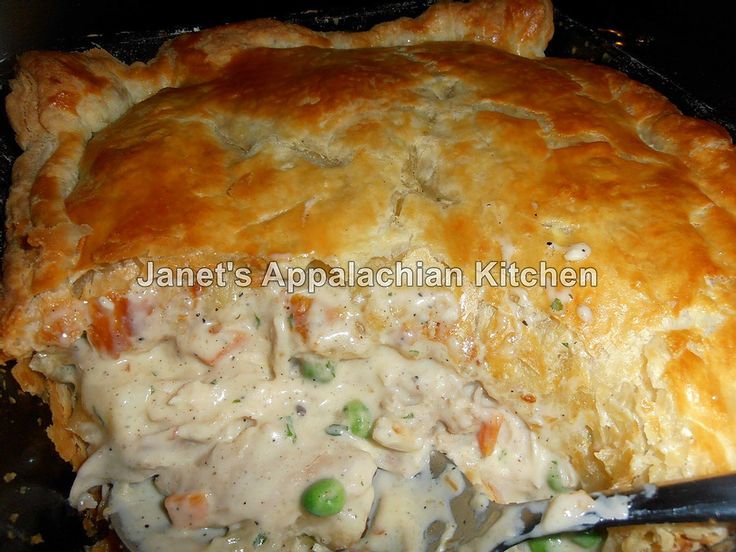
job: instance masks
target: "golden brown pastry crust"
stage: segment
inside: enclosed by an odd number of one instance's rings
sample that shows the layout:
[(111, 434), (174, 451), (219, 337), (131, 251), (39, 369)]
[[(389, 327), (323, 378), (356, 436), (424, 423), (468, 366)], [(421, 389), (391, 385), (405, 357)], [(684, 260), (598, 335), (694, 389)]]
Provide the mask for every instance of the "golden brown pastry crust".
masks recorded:
[[(720, 472), (736, 469), (736, 369), (732, 361), (736, 343), (736, 152), (725, 130), (684, 116), (662, 96), (612, 70), (577, 61), (540, 58), (552, 32), (551, 7), (547, 1), (488, 1), (438, 5), (417, 19), (385, 23), (366, 33), (319, 33), (274, 21), (255, 21), (184, 36), (165, 45), (151, 63), (126, 66), (99, 49), (77, 54), (31, 52), (23, 56), (6, 106), (24, 153), (16, 163), (9, 203), (0, 347), (6, 358), (27, 359), (33, 351), (70, 344), (89, 326), (89, 315), (74, 283), (91, 270), (108, 286), (126, 285), (131, 259), (192, 259), (195, 255), (269, 258), (279, 254), (366, 262), (375, 257), (391, 258), (411, 248), (426, 248), (435, 258), (472, 274), (475, 260), (501, 260), (508, 251), (519, 266), (565, 266), (561, 253), (547, 244), (587, 243), (593, 252), (585, 264), (598, 270), (598, 288), (574, 288), (574, 300), (559, 312), (551, 310), (546, 290), (464, 289), (466, 333), (480, 336), (487, 370), (479, 374), (494, 397), (511, 406), (573, 458), (589, 488)], [(522, 321), (513, 309), (527, 299), (532, 318)], [(592, 319), (578, 315), (581, 305), (591, 308)]]
[[(14, 167), (14, 184), (7, 208), (8, 243), (2, 308), (4, 328), (0, 349), (9, 357), (27, 356), (36, 344), (53, 342), (62, 325), (70, 336), (79, 335), (84, 325), (69, 295), (69, 284), (85, 267), (77, 265), (79, 249), (90, 229), (71, 220), (64, 201), (79, 180), (79, 165), (89, 139), (132, 107), (163, 88), (187, 86), (219, 74), (232, 58), (252, 49), (267, 54), (261, 47), (284, 48), (311, 46), (323, 48), (386, 47), (441, 40), (458, 40), (487, 44), (522, 55), (540, 56), (552, 33), (551, 5), (545, 0), (528, 0), (512, 2), (494, 1), (437, 5), (415, 20), (405, 19), (389, 22), (362, 33), (317, 33), (298, 26), (266, 20), (230, 25), (181, 37), (163, 46), (157, 57), (148, 64), (124, 65), (100, 49), (82, 53), (30, 52), (20, 57), (18, 73), (7, 101), (7, 110), (18, 141), (25, 151)], [(38, 326), (47, 314), (65, 309), (69, 312), (48, 328)]]

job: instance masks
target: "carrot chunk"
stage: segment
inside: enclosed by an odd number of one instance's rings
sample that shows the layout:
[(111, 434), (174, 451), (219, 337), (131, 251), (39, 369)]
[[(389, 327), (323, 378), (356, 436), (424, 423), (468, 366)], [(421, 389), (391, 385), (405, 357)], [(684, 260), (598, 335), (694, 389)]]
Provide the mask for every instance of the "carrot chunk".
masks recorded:
[(290, 304), (291, 308), (290, 323), (297, 332), (306, 340), (308, 335), (308, 313), (313, 301), (312, 299), (303, 295), (297, 294), (290, 297)]
[(208, 500), (205, 494), (201, 491), (189, 492), (191, 493), (168, 495), (164, 501), (164, 505), (171, 521), (173, 526), (178, 529), (191, 529), (205, 527), (206, 525), (209, 508)]
[(87, 331), (87, 335), (90, 343), (97, 351), (104, 352), (116, 359), (121, 352), (131, 348), (131, 337), (133, 332), (129, 301), (126, 297), (112, 296), (107, 299), (112, 303), (112, 308), (105, 306), (100, 299), (90, 302), (91, 318), (91, 323)]
[(239, 350), (246, 344), (248, 335), (243, 332), (238, 331), (233, 333), (233, 338), (222, 347), (215, 355), (210, 358), (204, 358), (198, 355), (199, 358), (206, 364), (210, 366), (215, 366), (215, 364), (227, 356)]
[(495, 448), (498, 436), (503, 420), (501, 416), (494, 416), (490, 421), (482, 422), (481, 426), (477, 434), (477, 439), (482, 456), (486, 457), (493, 453)]

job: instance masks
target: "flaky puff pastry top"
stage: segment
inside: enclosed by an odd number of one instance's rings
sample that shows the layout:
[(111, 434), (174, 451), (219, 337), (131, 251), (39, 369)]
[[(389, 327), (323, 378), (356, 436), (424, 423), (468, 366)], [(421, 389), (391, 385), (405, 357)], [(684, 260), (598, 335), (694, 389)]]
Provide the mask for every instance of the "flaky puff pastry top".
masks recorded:
[(550, 291), (536, 286), (523, 290), (528, 319), (519, 316), (520, 293), (512, 288), (460, 288), (463, 333), (475, 340), (473, 368), (495, 398), (512, 407), (571, 456), (590, 488), (736, 469), (736, 151), (723, 129), (683, 116), (660, 95), (614, 71), (575, 60), (543, 58), (543, 50), (552, 33), (552, 8), (546, 0), (491, 0), (435, 6), (417, 19), (390, 22), (363, 33), (321, 33), (274, 21), (247, 22), (183, 36), (164, 45), (154, 61), (126, 66), (100, 49), (81, 53), (32, 52), (23, 55), (6, 107), (24, 153), (15, 164), (8, 214), (0, 347), (7, 358), (26, 359), (35, 351), (68, 345), (89, 327), (89, 313), (74, 284), (91, 272), (109, 278), (132, 261), (208, 258), (296, 258), (352, 260), (361, 265), (419, 250), (437, 261), (473, 273), (476, 261), (508, 259), (521, 266), (565, 267), (564, 248), (580, 242), (590, 246), (585, 265), (597, 269), (598, 287), (574, 287), (562, 310), (550, 309)]

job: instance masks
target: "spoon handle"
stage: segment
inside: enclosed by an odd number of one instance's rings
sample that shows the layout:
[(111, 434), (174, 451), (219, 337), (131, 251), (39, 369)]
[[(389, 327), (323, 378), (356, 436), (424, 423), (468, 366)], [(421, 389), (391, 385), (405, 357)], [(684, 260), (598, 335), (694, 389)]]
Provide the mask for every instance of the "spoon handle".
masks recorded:
[(633, 493), (624, 493), (631, 497), (627, 519), (603, 520), (596, 526), (603, 527), (655, 523), (665, 523), (707, 521), (711, 520), (720, 521), (736, 520), (736, 474), (720, 476), (676, 483), (661, 486), (647, 485), (643, 489)]
[[(725, 475), (658, 486), (650, 484), (635, 490), (619, 492), (591, 493), (591, 497), (602, 507), (589, 512), (578, 518), (576, 523), (561, 531), (577, 531), (618, 526), (625, 526), (646, 524), (736, 520), (736, 474)], [(546, 500), (507, 506), (505, 510), (519, 512), (515, 515), (524, 522), (524, 530), (514, 536), (508, 536), (501, 542), (485, 549), (491, 552), (501, 552), (516, 544), (530, 539), (550, 536), (560, 531), (546, 526), (543, 521), (553, 499)], [(624, 511), (617, 507), (609, 508), (604, 505), (619, 505), (623, 500), (626, 505)]]

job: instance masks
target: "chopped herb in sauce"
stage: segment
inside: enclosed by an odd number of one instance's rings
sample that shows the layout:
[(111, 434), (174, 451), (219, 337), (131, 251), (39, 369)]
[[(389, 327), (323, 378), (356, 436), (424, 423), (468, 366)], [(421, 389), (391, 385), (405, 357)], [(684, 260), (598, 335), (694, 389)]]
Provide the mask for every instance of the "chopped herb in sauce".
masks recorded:
[(290, 415), (283, 418), (285, 420), (286, 430), (286, 437), (290, 439), (294, 444), (297, 439), (297, 435), (294, 428), (293, 419)]
[(267, 535), (263, 533), (258, 533), (254, 539), (253, 544), (253, 546), (257, 548), (261, 546), (266, 543), (267, 539)]
[(335, 364), (330, 360), (317, 356), (311, 356), (307, 357), (296, 357), (291, 360), (298, 366), (303, 377), (318, 383), (326, 383), (334, 379), (336, 375), (336, 371)]
[(325, 430), (326, 433), (331, 436), (340, 436), (350, 430), (346, 425), (336, 424), (330, 424)]

